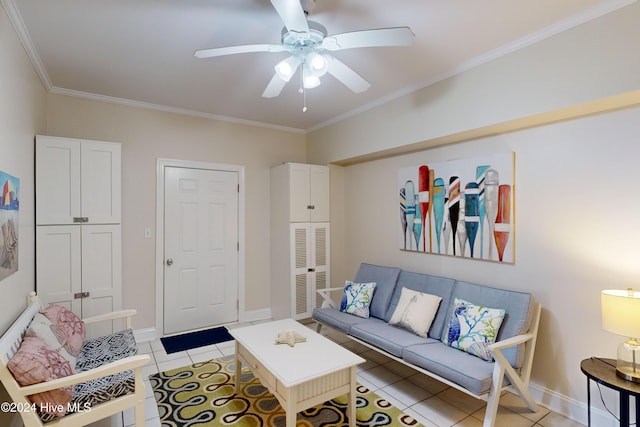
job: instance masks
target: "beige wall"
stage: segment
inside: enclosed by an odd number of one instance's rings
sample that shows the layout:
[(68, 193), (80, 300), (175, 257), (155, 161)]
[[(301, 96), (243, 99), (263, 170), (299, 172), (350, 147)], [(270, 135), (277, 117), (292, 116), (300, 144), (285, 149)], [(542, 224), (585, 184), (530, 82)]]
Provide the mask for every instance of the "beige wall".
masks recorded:
[(308, 134), (308, 156), (312, 162), (339, 162), (376, 152), (402, 147), (415, 149), (424, 148), (446, 136), (559, 109), (578, 104), (640, 89), (640, 49), (635, 48), (640, 38), (640, 3), (635, 3), (619, 10), (472, 69), (426, 88), (312, 133)]
[[(0, 282), (0, 334), (4, 332), (18, 316), (25, 307), (27, 294), (34, 289), (35, 236), (34, 225), (34, 181), (33, 177), (34, 135), (45, 129), (45, 105), (46, 93), (16, 35), (4, 9), (0, 6), (0, 170), (20, 179), (19, 197), (20, 205), (18, 229), (19, 247), (18, 251), (19, 271)], [(7, 426), (17, 422), (17, 417), (9, 413), (0, 413), (0, 425)], [(0, 401), (7, 401), (8, 397), (4, 388), (0, 384)]]
[[(600, 323), (599, 293), (602, 289), (636, 287), (640, 276), (640, 246), (640, 221), (637, 214), (640, 204), (635, 187), (640, 178), (637, 161), (640, 157), (640, 107), (475, 141), (467, 143), (344, 167), (344, 189), (340, 203), (346, 212), (357, 213), (345, 216), (343, 259), (346, 276), (334, 277), (334, 282), (353, 277), (360, 263), (365, 262), (396, 266), (409, 270), (456, 278), (504, 288), (532, 292), (542, 304), (543, 312), (532, 380), (541, 388), (586, 402), (585, 378), (579, 371), (579, 361), (593, 355), (615, 357), (616, 345), (622, 339), (604, 331)], [(465, 260), (453, 257), (403, 252), (399, 250), (399, 232), (397, 174), (399, 168), (513, 150), (516, 159), (515, 204), (515, 263), (511, 265)], [(333, 265), (341, 262), (332, 256)]]
[(34, 234), (34, 180), (33, 176), (34, 134), (45, 130), (45, 105), (46, 93), (13, 29), (4, 9), (0, 7), (0, 166), (0, 170), (20, 179), (19, 197), (20, 207), (18, 230), (19, 238), (19, 271), (0, 282), (0, 331), (5, 331), (25, 307), (27, 294), (34, 289), (34, 259), (35, 253)]
[(48, 135), (122, 142), (123, 270), (123, 306), (139, 309), (134, 324), (135, 329), (154, 327), (155, 320), (155, 239), (144, 239), (144, 227), (155, 229), (156, 158), (164, 158), (241, 165), (245, 167), (246, 196), (246, 240), (244, 244), (246, 249), (245, 290), (246, 297), (245, 306), (248, 311), (270, 308), (269, 219), (269, 168), (284, 161), (304, 162), (306, 157), (304, 135), (263, 128), (179, 115), (51, 94), (47, 101)]
[[(334, 166), (332, 178), (332, 212), (339, 211), (345, 221), (332, 225), (332, 284), (337, 285), (346, 278), (352, 278), (361, 262), (370, 262), (508, 288), (533, 292), (544, 306), (533, 374), (536, 396), (556, 410), (585, 422), (586, 381), (579, 368), (580, 360), (594, 355), (614, 357), (620, 338), (604, 331), (600, 325), (599, 296), (601, 289), (636, 287), (640, 276), (640, 221), (637, 214), (640, 204), (636, 188), (640, 173), (637, 163), (640, 156), (640, 106), (429, 149), (438, 138), (573, 105), (640, 89), (640, 52), (632, 41), (640, 41), (640, 3), (623, 9), (415, 93), (307, 135), (308, 161), (351, 164), (345, 167)], [(398, 247), (399, 232), (397, 176), (399, 168), (512, 150), (516, 156), (516, 262), (511, 266), (439, 256), (401, 252)], [(400, 147), (408, 153), (352, 164), (355, 158)], [(602, 391), (611, 407), (615, 408), (617, 396), (609, 391)], [(601, 410), (599, 421), (607, 418)]]

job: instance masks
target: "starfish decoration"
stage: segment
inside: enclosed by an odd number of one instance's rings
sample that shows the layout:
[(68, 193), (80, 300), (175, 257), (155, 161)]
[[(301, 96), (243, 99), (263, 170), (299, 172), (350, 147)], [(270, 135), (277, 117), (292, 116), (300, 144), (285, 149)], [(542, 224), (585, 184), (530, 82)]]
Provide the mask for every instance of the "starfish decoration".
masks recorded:
[(304, 342), (308, 339), (297, 332), (293, 330), (287, 330), (289, 331), (280, 332), (275, 340), (275, 344), (287, 344), (292, 347), (297, 343)]

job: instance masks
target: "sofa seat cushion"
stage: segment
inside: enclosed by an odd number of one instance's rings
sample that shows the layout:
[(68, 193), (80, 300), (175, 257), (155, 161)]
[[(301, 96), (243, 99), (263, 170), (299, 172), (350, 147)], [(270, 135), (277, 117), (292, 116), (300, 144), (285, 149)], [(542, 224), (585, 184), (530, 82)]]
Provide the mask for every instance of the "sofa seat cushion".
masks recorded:
[[(131, 370), (99, 378), (81, 383), (76, 385), (74, 394), (71, 402), (68, 406), (68, 414), (76, 412), (87, 411), (97, 405), (127, 394), (132, 394), (135, 390), (135, 372)], [(40, 418), (46, 423), (54, 420), (56, 417), (44, 413), (40, 413)]]
[(321, 323), (338, 330), (346, 334), (348, 334), (352, 326), (361, 323), (366, 322), (369, 320), (354, 315), (342, 312), (334, 308), (327, 307), (325, 308), (315, 308), (312, 315), (313, 319)]
[(352, 326), (349, 333), (352, 336), (377, 347), (399, 358), (402, 357), (403, 349), (407, 346), (423, 344), (435, 340), (421, 337), (405, 329), (389, 325), (385, 321), (380, 319), (370, 318), (369, 321)]
[(376, 282), (376, 289), (369, 308), (370, 316), (381, 319), (384, 318), (391, 300), (401, 270), (398, 268), (381, 266), (364, 263), (362, 263), (353, 281), (359, 283)]
[(75, 368), (77, 372), (83, 372), (105, 364), (132, 356), (137, 355), (137, 347), (133, 332), (130, 328), (110, 335), (87, 340), (83, 344), (78, 355)]
[[(473, 393), (480, 395), (489, 392), (492, 382), (492, 375), (495, 362), (487, 362), (481, 359), (447, 346), (435, 340), (429, 344), (414, 345), (406, 347), (403, 352), (403, 360), (442, 377), (459, 385)], [(508, 380), (505, 376), (505, 386)]]

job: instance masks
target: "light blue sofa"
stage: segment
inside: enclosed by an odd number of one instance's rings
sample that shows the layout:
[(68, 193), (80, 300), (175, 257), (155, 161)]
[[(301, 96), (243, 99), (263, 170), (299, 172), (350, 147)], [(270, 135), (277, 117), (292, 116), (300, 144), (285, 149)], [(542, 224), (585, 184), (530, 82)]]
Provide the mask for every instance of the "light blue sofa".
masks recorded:
[[(398, 268), (381, 266), (363, 263), (353, 282), (376, 282), (376, 287), (370, 305), (370, 317), (366, 319), (338, 311), (340, 305), (331, 300), (330, 294), (343, 288), (322, 289), (317, 292), (324, 298), (323, 306), (313, 311), (313, 318), (318, 324), (318, 331), (325, 325), (345, 333), (350, 338), (470, 395), (487, 402), (483, 427), (494, 426), (501, 390), (510, 389), (521, 396), (531, 411), (537, 411), (537, 406), (528, 389), (540, 314), (540, 306), (529, 293), (506, 290), (425, 274), (402, 271)], [(495, 361), (489, 362), (449, 346), (440, 341), (447, 328), (447, 320), (451, 317), (455, 298), (460, 298), (478, 305), (505, 309), (506, 313), (495, 342), (489, 349)], [(388, 323), (398, 303), (402, 287), (421, 292), (436, 295), (442, 298), (436, 315), (425, 339), (405, 329), (393, 326)]]

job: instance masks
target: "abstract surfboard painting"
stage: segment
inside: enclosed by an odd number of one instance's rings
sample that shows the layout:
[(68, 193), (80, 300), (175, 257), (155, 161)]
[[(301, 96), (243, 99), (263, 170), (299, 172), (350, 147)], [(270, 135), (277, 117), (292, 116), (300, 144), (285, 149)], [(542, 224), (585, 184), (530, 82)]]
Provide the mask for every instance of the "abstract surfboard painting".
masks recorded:
[(425, 152), (414, 155), (417, 159), (413, 166), (401, 167), (398, 171), (398, 190), (400, 209), (400, 240), (398, 246), (402, 250), (505, 263), (514, 263), (514, 242), (515, 228), (514, 201), (515, 187), (514, 182), (515, 156), (513, 152), (504, 152), (469, 158), (442, 161), (425, 159)]
[(2, 238), (0, 241), (0, 281), (18, 271), (18, 251), (19, 209), (20, 201), (19, 194), (20, 180), (16, 177), (0, 171), (0, 188), (2, 191), (0, 201), (0, 228), (2, 232)]

